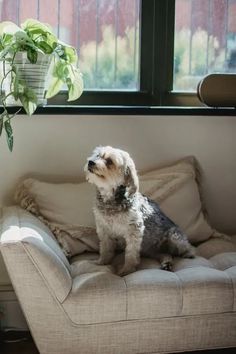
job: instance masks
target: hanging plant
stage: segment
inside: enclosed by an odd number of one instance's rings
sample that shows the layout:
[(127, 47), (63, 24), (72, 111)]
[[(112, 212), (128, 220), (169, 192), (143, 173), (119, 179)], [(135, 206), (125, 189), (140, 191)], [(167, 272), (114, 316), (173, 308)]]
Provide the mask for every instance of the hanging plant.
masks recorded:
[[(9, 148), (12, 152), (13, 146), (13, 133), (11, 120), (20, 112), (21, 108), (17, 110), (14, 114), (10, 114), (8, 105), (23, 106), (27, 114), (31, 116), (35, 111), (38, 105), (43, 104), (45, 100), (54, 96), (66, 85), (68, 90), (68, 101), (73, 101), (78, 99), (81, 95), (83, 91), (83, 83), (82, 76), (78, 67), (78, 56), (75, 48), (60, 41), (53, 33), (50, 26), (33, 19), (27, 19), (20, 27), (10, 21), (0, 23), (0, 59), (2, 72), (0, 85), (1, 97), (1, 104), (3, 108), (0, 118), (0, 137), (4, 129), (5, 131)], [(46, 85), (48, 86), (46, 92)]]

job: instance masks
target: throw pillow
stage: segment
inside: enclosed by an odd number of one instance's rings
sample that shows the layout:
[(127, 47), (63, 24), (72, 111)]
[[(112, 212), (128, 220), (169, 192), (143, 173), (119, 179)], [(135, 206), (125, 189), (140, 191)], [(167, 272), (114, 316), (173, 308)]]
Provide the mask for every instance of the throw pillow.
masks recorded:
[(92, 210), (92, 201), (96, 192), (91, 185), (87, 183), (51, 183), (40, 181), (36, 179), (29, 178), (19, 183), (15, 193), (15, 200), (21, 207), (27, 210), (37, 217), (48, 226), (53, 233), (65, 254), (68, 257), (85, 252), (98, 252), (99, 247)]
[[(97, 252), (99, 247), (95, 229), (95, 222), (92, 209), (95, 196), (95, 190), (93, 186), (87, 182), (75, 184), (71, 183), (50, 183), (29, 178), (21, 183), (16, 190), (15, 199), (21, 206), (34, 214), (47, 224), (57, 238), (67, 256), (72, 256), (86, 251)], [(164, 167), (140, 174), (140, 192), (146, 195), (160, 204), (162, 209), (187, 235), (191, 243), (195, 244), (203, 241), (217, 234), (209, 224), (202, 204), (199, 181), (199, 171), (195, 157), (188, 157)]]
[(158, 203), (163, 211), (186, 233), (190, 242), (194, 244), (201, 242), (209, 238), (215, 232), (211, 227), (207, 220), (207, 215), (201, 195), (200, 170), (197, 161), (194, 157), (190, 156), (178, 161), (173, 164), (144, 173), (140, 177), (140, 190), (151, 199), (152, 199)]

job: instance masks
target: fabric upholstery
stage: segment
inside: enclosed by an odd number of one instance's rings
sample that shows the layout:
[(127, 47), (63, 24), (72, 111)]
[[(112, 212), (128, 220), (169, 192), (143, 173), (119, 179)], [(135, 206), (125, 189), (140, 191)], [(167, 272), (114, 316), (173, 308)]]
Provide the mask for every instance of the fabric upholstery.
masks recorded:
[[(59, 301), (63, 301), (67, 296), (71, 289), (72, 285), (72, 281), (70, 273), (70, 267), (68, 262), (61, 250), (58, 246), (52, 235), (48, 235), (45, 229), (45, 226), (37, 220), (34, 227), (32, 219), (35, 219), (29, 213), (25, 213), (23, 210), (14, 208), (15, 212), (8, 217), (10, 210), (5, 208), (3, 215), (1, 241), (1, 247), (11, 247), (13, 243), (19, 243), (42, 275), (49, 287), (55, 294)], [(24, 218), (22, 218), (22, 211), (24, 214)]]
[(27, 210), (44, 222), (50, 228), (64, 252), (66, 256), (71, 256), (82, 253), (86, 251), (98, 251), (99, 246), (94, 223), (94, 219), (92, 211), (92, 202), (95, 192), (92, 186), (87, 183), (48, 183), (29, 178), (20, 183), (15, 193), (16, 202), (23, 208)]
[[(175, 259), (175, 272), (160, 271), (158, 261), (143, 259), (138, 271), (122, 278), (115, 275), (112, 267), (98, 266), (92, 262), (98, 255), (85, 253), (73, 258), (70, 265), (53, 238), (49, 230), (34, 217), (19, 208), (3, 208), (2, 217), (1, 251), (13, 284), (34, 338), (41, 354), (76, 354), (80, 352), (84, 354), (126, 354), (171, 352), (236, 346), (236, 252), (229, 252), (214, 254), (208, 259), (200, 257), (190, 260)], [(61, 287), (67, 290), (62, 294)], [(70, 277), (71, 287), (67, 281)], [(57, 279), (55, 284), (53, 277)], [(45, 258), (49, 259), (46, 263)]]
[(208, 240), (197, 247), (197, 254), (208, 259), (213, 256), (220, 253), (229, 252), (233, 251), (236, 252), (236, 244), (232, 240), (236, 237), (232, 237), (230, 241), (222, 239), (215, 238)]
[[(167, 272), (160, 269), (160, 263), (155, 260), (143, 258), (137, 272), (128, 275), (123, 278), (118, 277), (118, 279), (124, 279), (127, 293), (127, 319), (131, 320), (136, 319), (148, 319), (176, 316), (230, 312), (234, 310), (234, 303), (236, 299), (235, 287), (233, 285), (234, 279), (234, 272), (228, 272), (228, 270), (236, 267), (236, 252), (228, 252), (215, 255), (208, 260), (199, 256), (193, 259), (188, 259), (176, 258), (174, 264), (174, 272)], [(111, 268), (103, 266), (99, 273), (99, 266), (93, 269), (93, 260), (98, 256), (94, 255), (83, 254), (72, 259), (74, 289), (73, 300), (77, 295), (77, 309), (81, 302), (79, 294), (78, 278), (76, 275), (77, 270), (81, 276), (81, 267), (82, 265), (84, 274), (82, 290), (88, 280), (94, 279), (93, 284), (93, 292), (101, 294), (100, 301), (102, 301), (101, 287), (103, 286), (104, 278), (109, 274), (109, 280), (111, 276)], [(81, 310), (72, 312), (72, 307), (67, 304), (72, 300), (68, 297), (64, 304), (76, 323), (81, 323)], [(123, 295), (115, 291), (113, 301), (125, 301)], [(91, 319), (94, 312), (88, 308), (88, 315), (87, 320)], [(98, 317), (100, 305), (98, 306), (95, 312)], [(109, 305), (109, 317), (113, 307)], [(121, 309), (125, 307), (124, 303), (119, 305)], [(89, 297), (93, 296), (90, 290)], [(219, 257), (217, 263), (215, 257)], [(94, 273), (90, 273), (92, 268)], [(86, 319), (83, 315), (83, 321)]]
[(196, 161), (194, 157), (188, 157), (170, 165), (147, 172), (140, 177), (140, 187), (143, 193), (160, 204), (162, 209), (186, 234), (191, 243), (196, 243), (208, 239), (214, 232), (207, 220), (204, 211), (204, 205), (202, 205), (201, 194), (201, 187), (199, 179), (200, 172)]

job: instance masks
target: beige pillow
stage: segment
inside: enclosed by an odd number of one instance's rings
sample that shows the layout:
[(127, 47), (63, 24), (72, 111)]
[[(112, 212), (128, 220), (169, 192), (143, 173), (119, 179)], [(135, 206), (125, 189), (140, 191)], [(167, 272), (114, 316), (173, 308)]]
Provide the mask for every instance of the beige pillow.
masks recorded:
[(95, 190), (93, 186), (88, 183), (50, 183), (28, 178), (19, 184), (16, 190), (15, 197), (16, 202), (23, 208), (27, 210), (43, 221), (51, 230), (57, 239), (63, 250), (66, 256), (70, 257), (87, 251), (94, 252), (98, 252), (99, 248), (98, 239), (96, 234), (95, 225), (92, 209), (93, 200), (95, 196)]
[(158, 203), (163, 211), (186, 233), (190, 242), (194, 244), (205, 240), (212, 236), (215, 231), (211, 227), (207, 221), (200, 194), (200, 189), (199, 180), (200, 174), (196, 159), (193, 157), (188, 157), (168, 166), (150, 171), (145, 173), (140, 176), (140, 191), (144, 194)]
[[(17, 189), (16, 194), (16, 201), (23, 207), (42, 219), (51, 229), (56, 236), (64, 251), (68, 255), (72, 255), (88, 251), (98, 251), (98, 241), (95, 230), (95, 222), (92, 209), (96, 192), (94, 186), (86, 182), (77, 184), (67, 183), (49, 183), (30, 178), (23, 181)], [(198, 173), (195, 160), (192, 156), (181, 160), (169, 166), (156, 169), (152, 171), (144, 173), (140, 176), (140, 192), (146, 195), (159, 203), (162, 209), (187, 235), (190, 241), (194, 244), (207, 239), (214, 234), (214, 230), (210, 227), (202, 210), (202, 205), (197, 180)]]

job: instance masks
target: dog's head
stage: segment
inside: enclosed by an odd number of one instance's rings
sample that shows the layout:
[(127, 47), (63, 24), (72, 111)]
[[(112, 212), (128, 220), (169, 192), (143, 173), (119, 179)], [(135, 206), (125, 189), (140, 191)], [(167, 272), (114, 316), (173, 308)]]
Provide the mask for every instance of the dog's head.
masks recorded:
[(85, 167), (86, 178), (88, 182), (95, 184), (99, 190), (103, 190), (108, 193), (113, 193), (118, 187), (123, 186), (126, 188), (126, 194), (131, 195), (138, 191), (139, 184), (137, 175), (134, 163), (129, 154), (122, 150), (113, 148), (109, 146), (105, 147), (98, 147), (94, 150), (92, 154), (87, 160)]

